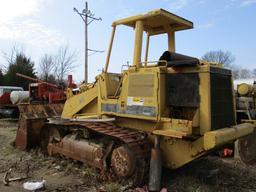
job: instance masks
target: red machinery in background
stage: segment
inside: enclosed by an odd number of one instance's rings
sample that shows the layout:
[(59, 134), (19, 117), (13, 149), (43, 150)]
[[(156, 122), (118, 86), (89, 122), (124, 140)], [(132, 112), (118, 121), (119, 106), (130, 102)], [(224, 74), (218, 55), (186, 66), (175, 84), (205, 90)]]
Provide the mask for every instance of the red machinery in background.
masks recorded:
[(41, 134), (41, 130), (43, 129), (45, 124), (48, 120), (48, 118), (55, 117), (59, 117), (61, 114), (63, 109), (63, 105), (66, 99), (65, 87), (74, 88), (78, 87), (72, 82), (72, 76), (69, 74), (68, 79), (67, 86), (60, 86), (40, 80), (32, 78), (28, 76), (17, 73), (16, 75), (18, 76), (36, 82), (29, 85), (29, 93), (30, 103), (24, 103), (18, 105), (20, 113), (18, 127), (15, 144), (18, 148), (23, 150), (28, 149), (34, 146), (38, 146), (40, 141)]
[(22, 87), (6, 86), (0, 86), (0, 117), (6, 117), (15, 118), (19, 116), (19, 113), (17, 105), (16, 105), (11, 102), (10, 95), (12, 91), (23, 91), (23, 89)]
[[(37, 79), (27, 76), (22, 74), (16, 73), (17, 76), (36, 82), (37, 83), (32, 83), (29, 85), (29, 89), (30, 103), (50, 103), (48, 104), (57, 103), (61, 103), (65, 101), (66, 99), (65, 90), (65, 86), (60, 86), (47, 82)], [(76, 88), (76, 86), (72, 81), (72, 75), (69, 75), (68, 78), (67, 87), (70, 88)]]

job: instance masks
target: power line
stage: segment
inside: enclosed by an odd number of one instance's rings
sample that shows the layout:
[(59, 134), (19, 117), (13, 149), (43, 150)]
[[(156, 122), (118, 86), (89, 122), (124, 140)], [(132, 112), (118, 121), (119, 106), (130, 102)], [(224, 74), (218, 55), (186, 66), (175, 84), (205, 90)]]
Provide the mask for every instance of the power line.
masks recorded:
[(73, 8), (74, 12), (75, 12), (81, 17), (85, 24), (85, 80), (84, 80), (86, 84), (88, 81), (88, 51), (90, 51), (94, 53), (102, 53), (103, 51), (96, 50), (90, 49), (88, 47), (88, 26), (94, 21), (102, 21), (102, 18), (96, 18), (94, 14), (88, 9), (88, 4), (89, 3), (85, 2), (85, 10), (84, 8), (82, 12), (77, 11), (79, 10), (75, 8)]
[(105, 51), (98, 50), (88, 49), (88, 51), (99, 53), (103, 53)]

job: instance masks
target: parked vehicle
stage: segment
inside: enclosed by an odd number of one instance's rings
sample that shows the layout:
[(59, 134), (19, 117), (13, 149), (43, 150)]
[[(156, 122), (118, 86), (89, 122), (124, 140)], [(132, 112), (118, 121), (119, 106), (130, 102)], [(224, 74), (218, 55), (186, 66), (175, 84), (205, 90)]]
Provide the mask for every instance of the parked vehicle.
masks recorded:
[(0, 117), (3, 118), (17, 118), (19, 115), (19, 111), (17, 105), (13, 104), (11, 101), (10, 96), (12, 91), (23, 91), (23, 89), (22, 87), (8, 86), (0, 86)]

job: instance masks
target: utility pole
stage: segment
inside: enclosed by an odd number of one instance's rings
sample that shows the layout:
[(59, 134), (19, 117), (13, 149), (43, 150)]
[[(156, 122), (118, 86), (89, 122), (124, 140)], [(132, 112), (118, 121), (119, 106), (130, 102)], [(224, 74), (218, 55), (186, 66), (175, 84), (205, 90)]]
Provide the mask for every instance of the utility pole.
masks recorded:
[(80, 12), (75, 8), (73, 8), (74, 12), (75, 12), (81, 17), (85, 24), (85, 77), (84, 82), (87, 83), (88, 83), (88, 51), (95, 52), (93, 53), (102, 52), (104, 51), (100, 51), (91, 49), (88, 48), (88, 27), (94, 20), (99, 21), (103, 20), (99, 17), (99, 18), (94, 17), (94, 14), (90, 11), (88, 7), (88, 3), (86, 1), (85, 3), (85, 10), (84, 8), (82, 12)]

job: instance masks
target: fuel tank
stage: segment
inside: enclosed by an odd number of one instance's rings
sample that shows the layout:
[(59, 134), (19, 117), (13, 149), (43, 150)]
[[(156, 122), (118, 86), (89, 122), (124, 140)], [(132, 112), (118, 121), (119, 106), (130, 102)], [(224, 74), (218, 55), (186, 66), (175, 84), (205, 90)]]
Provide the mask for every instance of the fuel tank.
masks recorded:
[(10, 95), (10, 99), (12, 103), (12, 104), (16, 104), (29, 101), (29, 91), (12, 91)]

